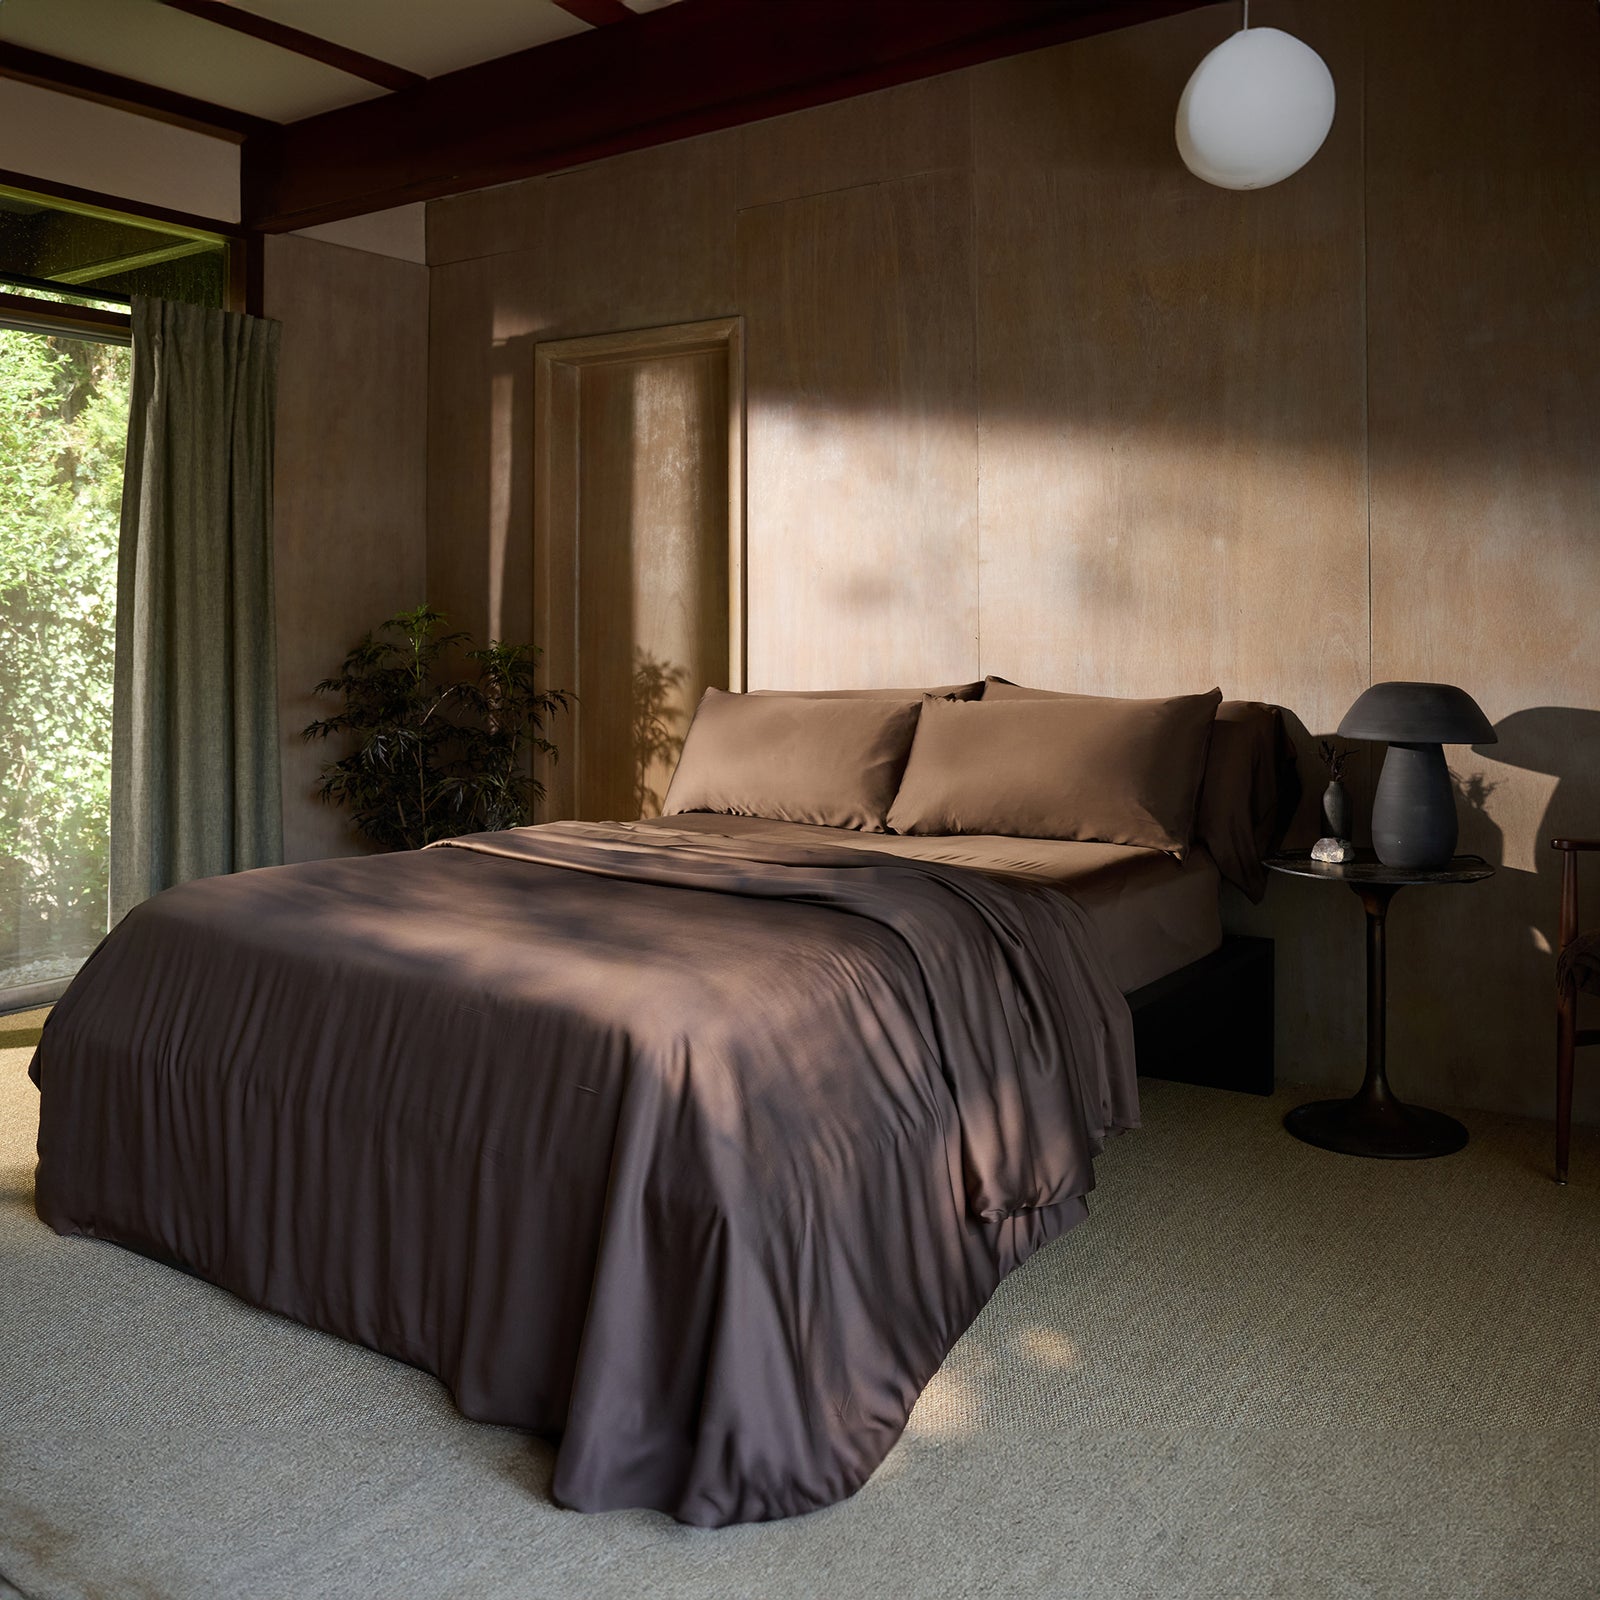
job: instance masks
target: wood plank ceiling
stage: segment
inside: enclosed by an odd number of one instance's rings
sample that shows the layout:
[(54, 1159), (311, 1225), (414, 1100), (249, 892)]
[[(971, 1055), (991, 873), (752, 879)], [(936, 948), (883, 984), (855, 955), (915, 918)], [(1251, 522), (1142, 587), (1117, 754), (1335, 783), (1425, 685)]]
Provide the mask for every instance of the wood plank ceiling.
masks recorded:
[(289, 230), (515, 179), (948, 71), (966, 65), (1197, 8), (1204, 0), (726, 0), (341, 0), (7, 0), (0, 12), (0, 73), (242, 141), (242, 200), (246, 228), (259, 233)]

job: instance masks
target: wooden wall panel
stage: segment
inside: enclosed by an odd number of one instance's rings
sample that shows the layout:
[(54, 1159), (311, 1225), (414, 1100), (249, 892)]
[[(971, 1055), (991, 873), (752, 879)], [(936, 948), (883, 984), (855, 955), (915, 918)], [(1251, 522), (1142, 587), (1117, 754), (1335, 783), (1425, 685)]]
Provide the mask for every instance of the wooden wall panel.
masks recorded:
[[(660, 737), (679, 749), (700, 690), (710, 681), (727, 687), (726, 362), (720, 355), (702, 354), (596, 366), (581, 373), (580, 501), (584, 509), (578, 542), (579, 744), (574, 756), (581, 816), (598, 819), (658, 815), (675, 761), (663, 763), (636, 737), (641, 721), (658, 722)], [(633, 648), (619, 649), (625, 631)]]
[[(1311, 169), (1276, 189), (1238, 195), (1196, 182), (1174, 158), (1171, 113), (1190, 69), (1217, 36), (1216, 18), (1205, 12), (979, 68), (975, 88), (984, 665), (1022, 680), (1093, 692), (1148, 693), (1222, 685), (1229, 695), (1280, 699), (1325, 731), (1367, 680), (1360, 121), (1347, 115)], [(1293, 20), (1330, 58), (1347, 100), (1359, 104), (1360, 36), (1335, 12), (1321, 30)]]
[(953, 73), (751, 124), (739, 130), (739, 205), (753, 207), (941, 170), (969, 168), (971, 160), (970, 73)]
[[(1235, 25), (1231, 4), (541, 180), (430, 205), (433, 296), (429, 579), (466, 625), (529, 626), (533, 341), (735, 314), (747, 317), (750, 683), (802, 687), (953, 679), (986, 669), (1045, 685), (1135, 695), (1211, 684), (1288, 706), (1306, 751), (1374, 676), (1437, 676), (1466, 684), (1500, 725), (1503, 741), (1484, 757), (1453, 751), (1468, 792), (1462, 844), (1504, 862), (1501, 878), (1452, 899), (1402, 896), (1393, 917), (1395, 1082), (1418, 1097), (1547, 1110), (1552, 883), (1540, 840), (1553, 829), (1600, 830), (1596, 470), (1595, 186), (1600, 180), (1600, 24), (1581, 0), (1536, 0), (1509, 25), (1495, 0), (1254, 0), (1252, 21), (1299, 33), (1329, 60), (1341, 98), (1332, 138), (1311, 166), (1279, 187), (1242, 196), (1209, 189), (1183, 171), (1172, 145), (1173, 112), (1186, 75)], [(1228, 924), (1279, 939), (1280, 1057), (1285, 1075), (1353, 1086), (1361, 1056), (1361, 917), (1353, 895), (1276, 881), (1262, 909), (1226, 898)], [(1370, 801), (1371, 762), (1356, 763), (1359, 812)]]
[(739, 298), (748, 321), (749, 680), (752, 687), (802, 687), (934, 682), (973, 675), (978, 664), (971, 185), (968, 174), (946, 172), (744, 210), (739, 217)]
[(731, 312), (734, 297), (733, 238), (737, 151), (736, 136), (730, 133), (648, 151), (539, 180), (536, 231), (517, 281), (528, 290), (527, 297), (502, 300), (500, 337), (536, 332), (542, 337), (561, 337), (687, 321)]
[(427, 589), (430, 602), (476, 636), (526, 641), (532, 626), (531, 460), (533, 417), (532, 339), (509, 342), (494, 335), (505, 268), (500, 259), (487, 256), (453, 263), (430, 271), (429, 420), (427, 451)]
[[(1498, 745), (1447, 751), (1463, 791), (1464, 843), (1501, 866), (1493, 881), (1462, 895), (1417, 895), (1397, 908), (1395, 1057), (1429, 1064), (1419, 1074), (1440, 1099), (1548, 1110), (1554, 1032), (1550, 972), (1559, 892), (1553, 833), (1600, 834), (1600, 191), (1600, 77), (1596, 71), (1600, 26), (1591, 5), (1548, 3), (1519, 7), (1514, 25), (1494, 0), (1413, 0), (1405, 6), (1368, 3), (1373, 62), (1367, 96), (1374, 677), (1436, 679), (1466, 686), (1498, 725)], [(1579, 1070), (1579, 1113), (1600, 1114), (1598, 1075)], [(1590, 924), (1600, 923), (1600, 891), (1589, 897)]]
[[(1207, 11), (974, 70), (974, 138), (977, 192), (982, 666), (1025, 683), (1090, 693), (1162, 695), (1221, 686), (1227, 696), (1281, 702), (1303, 719), (1301, 743), (1330, 730), (1368, 680), (1359, 19), (1321, 5), (1259, 5), (1257, 21), (1286, 27), (1312, 42), (1331, 64), (1346, 108), (1316, 163), (1285, 185), (1245, 195), (1214, 189), (1188, 175), (1173, 151), (1173, 111), (1190, 70), (1232, 23)], [(1280, 1055), (1284, 1072), (1310, 1081), (1346, 1077), (1361, 1045), (1359, 952), (1346, 906), (1278, 880), (1263, 912), (1229, 900), (1230, 925), (1279, 937)]]
[(436, 600), (462, 626), (520, 641), (532, 628), (532, 538), (533, 348), (540, 341), (708, 319), (734, 310), (735, 136), (729, 133), (640, 153), (566, 173), (429, 205), (431, 292), (428, 584)]
[(333, 707), (311, 695), (312, 685), (331, 674), (362, 633), (398, 610), (419, 604), (425, 594), (428, 272), (424, 266), (285, 235), (266, 239), (265, 313), (282, 322), (275, 476), (275, 538), (279, 695), (283, 763), (285, 860), (353, 853), (361, 848), (341, 813), (318, 802), (313, 788), (329, 747), (304, 744), (299, 730)]
[(622, 819), (659, 815), (692, 714), (705, 687), (742, 687), (742, 326), (735, 318), (540, 344), (536, 354), (535, 624), (552, 680), (575, 696), (546, 730), (562, 757), (535, 762), (535, 775), (545, 787), (541, 818)]
[(542, 235), (543, 195), (548, 179), (541, 176), (426, 203), (426, 254), (430, 266), (437, 267), (456, 262), (538, 248)]
[(588, 323), (648, 314), (666, 298), (727, 302), (732, 292), (731, 232), (738, 158), (738, 134), (729, 132), (654, 148), (557, 174), (431, 203), (428, 207), (428, 250), (430, 265), (530, 251), (544, 268), (532, 306), (553, 323)]

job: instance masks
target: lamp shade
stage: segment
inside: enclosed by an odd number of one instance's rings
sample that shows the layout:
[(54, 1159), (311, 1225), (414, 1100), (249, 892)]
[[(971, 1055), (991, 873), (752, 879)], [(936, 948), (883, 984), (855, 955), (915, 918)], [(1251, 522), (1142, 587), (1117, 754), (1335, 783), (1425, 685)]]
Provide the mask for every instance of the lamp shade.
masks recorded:
[(1176, 139), (1181, 158), (1192, 173), (1215, 186), (1238, 190), (1258, 189), (1284, 180), (1310, 161), (1326, 139), (1335, 115), (1336, 93), (1331, 73), (1319, 55), (1300, 40), (1275, 28), (1244, 28), (1203, 57), (1180, 98), (1176, 121)]
[(1476, 702), (1462, 689), (1446, 684), (1396, 681), (1375, 684), (1358, 697), (1336, 730), (1341, 737), (1397, 743), (1483, 744), (1497, 742), (1496, 732)]

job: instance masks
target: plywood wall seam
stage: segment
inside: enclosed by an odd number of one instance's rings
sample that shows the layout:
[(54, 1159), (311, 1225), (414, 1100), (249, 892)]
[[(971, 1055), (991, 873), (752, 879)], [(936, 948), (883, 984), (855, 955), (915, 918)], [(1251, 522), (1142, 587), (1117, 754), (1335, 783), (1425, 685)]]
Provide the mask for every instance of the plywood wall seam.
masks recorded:
[[(1600, 706), (1591, 687), (1600, 560), (1592, 417), (1600, 416), (1594, 346), (1595, 24), (1573, 4), (1529, 6), (1517, 29), (1498, 27), (1500, 0), (1258, 0), (1270, 18), (1325, 53), (1341, 99), (1326, 149), (1292, 181), (1252, 197), (1228, 196), (1187, 176), (1172, 149), (1172, 107), (1220, 24), (1208, 11), (994, 62), (939, 90), (835, 104), (754, 133), (736, 194), (724, 146), (684, 145), (670, 166), (599, 165), (552, 210), (510, 188), (456, 213), (436, 209), (432, 296), (430, 511), (433, 599), (481, 629), (487, 478), (508, 475), (507, 502), (521, 519), (532, 429), (517, 421), (512, 461), (489, 458), (495, 376), (541, 339), (739, 312), (747, 317), (750, 683), (776, 687), (956, 681), (971, 663), (1045, 686), (1108, 694), (1167, 694), (1184, 684), (1279, 700), (1298, 715), (1309, 831), (1317, 813), (1315, 741), (1375, 676), (1447, 677), (1474, 692), (1500, 728), (1495, 752), (1459, 763), (1494, 793), (1464, 809), (1462, 843), (1506, 868), (1459, 909), (1427, 906), (1428, 937), (1400, 941), (1391, 1035), (1418, 1094), (1535, 1111), (1545, 1092), (1518, 1064), (1549, 1022), (1546, 975), (1528, 939), (1554, 916), (1541, 839), (1600, 809)], [(1306, 1079), (1339, 1083), (1361, 1051), (1361, 995), (1343, 918), (1284, 881), (1261, 908), (1228, 907), (1227, 925), (1279, 939), (1280, 1049)], [(879, 345), (897, 318), (921, 335), (897, 377)], [(533, 558), (517, 521), (506, 557), (508, 598)], [(878, 210), (892, 208), (913, 248), (888, 261)], [(1358, 777), (1363, 815), (1376, 769)]]
[(429, 546), (432, 535), (432, 458), (429, 415), (433, 356), (432, 271), (425, 261), (417, 264), (422, 274), (421, 352), (420, 356), (421, 382), (422, 445), (420, 461), (421, 498), (420, 585), (424, 600), (428, 599), (430, 565)]
[(983, 398), (978, 273), (978, 226), (975, 106), (975, 73), (966, 75), (967, 164), (969, 223), (973, 249), (969, 295), (972, 335), (974, 480), (973, 501), (974, 535), (974, 601), (973, 624), (974, 671), (980, 675), (985, 669), (983, 645), (983, 570), (984, 564), (982, 498), (983, 455), (982, 450)]
[(860, 182), (807, 191), (803, 193), (745, 205), (737, 205), (735, 209), (736, 216), (858, 191), (896, 185), (924, 178), (953, 174), (973, 175), (974, 168), (968, 164), (947, 164), (908, 171), (896, 172), (889, 176), (867, 179)]
[(429, 260), (426, 264), (430, 271), (450, 267), (470, 265), (477, 262), (490, 261), (503, 256), (517, 254), (520, 248), (516, 246), (502, 246), (502, 247), (468, 255), (443, 257), (435, 260)]
[(1361, 209), (1359, 221), (1362, 259), (1361, 303), (1362, 349), (1362, 411), (1361, 436), (1363, 487), (1366, 518), (1366, 603), (1368, 634), (1368, 683), (1375, 681), (1374, 601), (1373, 576), (1373, 539), (1370, 400), (1372, 328), (1370, 310), (1369, 203), (1367, 116), (1368, 44), (1366, 13), (1361, 13), (1361, 54), (1359, 135), (1361, 174)]

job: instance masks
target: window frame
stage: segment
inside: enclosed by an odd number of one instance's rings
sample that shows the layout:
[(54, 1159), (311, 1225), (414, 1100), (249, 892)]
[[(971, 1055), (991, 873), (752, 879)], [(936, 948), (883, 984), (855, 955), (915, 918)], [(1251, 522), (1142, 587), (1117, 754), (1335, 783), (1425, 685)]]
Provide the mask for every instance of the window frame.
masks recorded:
[[(237, 225), (62, 184), (47, 182), (13, 170), (0, 169), (0, 194), (35, 202), (59, 210), (108, 220), (151, 223), (176, 237), (222, 245), (224, 253), (225, 309), (243, 311), (251, 297), (249, 280), (259, 278), (258, 251), (251, 246), (259, 241)], [(126, 345), (131, 343), (131, 313), (65, 305), (6, 292), (6, 278), (0, 278), (0, 326), (31, 332), (85, 338)], [(128, 297), (113, 293), (99, 294), (86, 287), (80, 297), (128, 304)], [(73, 286), (49, 284), (47, 280), (32, 280), (28, 286), (51, 287), (68, 294)], [(9, 282), (18, 283), (18, 275), (9, 275)]]

